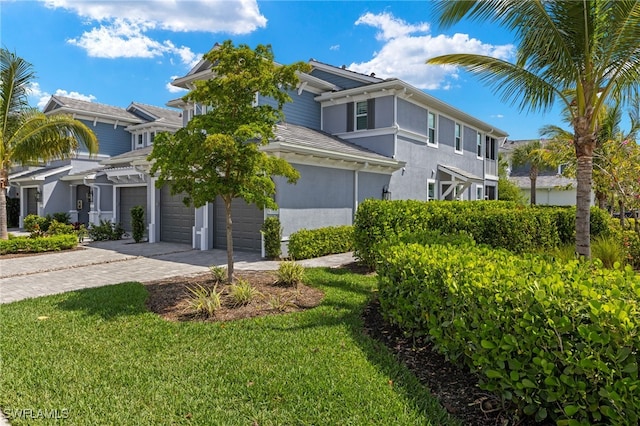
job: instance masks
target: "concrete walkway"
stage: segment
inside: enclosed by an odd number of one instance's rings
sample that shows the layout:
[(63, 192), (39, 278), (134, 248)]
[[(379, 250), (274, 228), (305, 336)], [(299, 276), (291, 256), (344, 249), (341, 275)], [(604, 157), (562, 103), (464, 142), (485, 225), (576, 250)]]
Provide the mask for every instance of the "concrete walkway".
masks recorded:
[[(207, 272), (210, 265), (227, 266), (226, 250), (211, 250), (207, 251), (193, 250), (189, 245), (169, 243), (144, 243), (136, 244), (129, 240), (86, 243), (78, 250), (5, 259), (0, 256), (0, 303), (5, 303), (86, 288), (96, 287), (128, 281), (146, 282), (174, 276), (191, 275)], [(235, 270), (276, 270), (280, 262), (263, 260), (258, 253), (234, 252)], [(302, 265), (309, 267), (319, 266), (338, 267), (354, 261), (352, 253), (347, 253), (300, 261)]]

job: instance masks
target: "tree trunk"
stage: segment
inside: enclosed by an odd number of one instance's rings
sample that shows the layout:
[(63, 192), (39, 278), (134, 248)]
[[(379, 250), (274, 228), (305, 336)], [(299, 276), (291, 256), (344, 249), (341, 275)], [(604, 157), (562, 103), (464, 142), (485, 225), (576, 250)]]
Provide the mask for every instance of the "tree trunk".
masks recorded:
[(536, 205), (536, 196), (537, 190), (536, 186), (538, 173), (538, 169), (537, 166), (532, 165), (529, 172), (530, 182), (531, 180), (530, 197), (530, 204), (532, 205)]
[(3, 168), (0, 172), (0, 240), (8, 240), (8, 233), (7, 222), (8, 218), (7, 211), (7, 200), (6, 195), (8, 184), (8, 171)]
[(607, 194), (604, 192), (600, 191), (596, 191), (595, 197), (596, 197), (598, 205), (599, 208), (603, 210), (607, 210), (606, 205)]
[(587, 136), (576, 138), (577, 172), (576, 219), (576, 251), (578, 255), (587, 258), (591, 258), (590, 243), (590, 208), (592, 184), (593, 164), (593, 151), (595, 147), (595, 138), (592, 134)]
[(231, 197), (222, 197), (225, 203), (226, 221), (226, 231), (227, 253), (227, 279), (229, 284), (233, 283), (234, 266), (233, 255), (233, 246), (232, 227), (231, 204), (232, 200)]
[(619, 199), (618, 201), (619, 207), (619, 211), (620, 215), (619, 219), (621, 228), (624, 229), (625, 227), (625, 223), (626, 213), (624, 203), (622, 199)]

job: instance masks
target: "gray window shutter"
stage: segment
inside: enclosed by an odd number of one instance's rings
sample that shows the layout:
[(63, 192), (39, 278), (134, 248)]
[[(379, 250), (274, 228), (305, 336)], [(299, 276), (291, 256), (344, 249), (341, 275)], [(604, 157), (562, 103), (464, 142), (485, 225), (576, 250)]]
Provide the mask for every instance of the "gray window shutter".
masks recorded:
[(367, 128), (370, 129), (374, 129), (375, 127), (375, 99), (369, 99), (367, 103)]
[(354, 129), (354, 102), (350, 102), (346, 104), (346, 114), (347, 132), (352, 132)]

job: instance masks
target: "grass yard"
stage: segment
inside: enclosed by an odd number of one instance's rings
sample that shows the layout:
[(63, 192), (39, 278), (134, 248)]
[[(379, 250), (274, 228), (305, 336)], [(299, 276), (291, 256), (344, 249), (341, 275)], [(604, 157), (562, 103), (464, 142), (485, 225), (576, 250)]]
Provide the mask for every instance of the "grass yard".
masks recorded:
[[(375, 278), (351, 273), (344, 270), (312, 269), (307, 271), (307, 282), (325, 292), (325, 299), (319, 307), (304, 312), (223, 323), (165, 321), (145, 308), (146, 288), (138, 283), (127, 283), (0, 305), (0, 351), (2, 358), (0, 381), (0, 406), (8, 414), (23, 409), (63, 412), (68, 416), (63, 424), (86, 425), (356, 425), (443, 425), (456, 424), (409, 371), (395, 360), (385, 346), (363, 335), (361, 315), (375, 285)], [(12, 425), (33, 424), (34, 419), (11, 418)], [(36, 424), (55, 423), (45, 419)]]

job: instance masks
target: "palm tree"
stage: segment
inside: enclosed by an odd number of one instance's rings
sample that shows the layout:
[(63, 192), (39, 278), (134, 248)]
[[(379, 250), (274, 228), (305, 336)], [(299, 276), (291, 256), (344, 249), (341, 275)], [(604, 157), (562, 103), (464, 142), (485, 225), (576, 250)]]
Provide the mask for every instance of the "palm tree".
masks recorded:
[(6, 192), (9, 185), (9, 170), (16, 164), (27, 165), (59, 158), (67, 158), (75, 152), (80, 141), (91, 155), (98, 152), (98, 142), (92, 131), (82, 123), (67, 115), (59, 115), (47, 116), (36, 109), (29, 107), (27, 99), (27, 88), (35, 77), (31, 64), (2, 47), (0, 51), (0, 215), (0, 239), (8, 239), (6, 203)]
[(430, 59), (426, 63), (457, 65), (479, 75), (482, 81), (500, 91), (504, 99), (518, 104), (521, 110), (548, 111), (557, 101), (561, 102), (570, 114), (577, 167), (576, 251), (582, 256), (590, 257), (590, 197), (592, 181), (593, 157), (599, 130), (598, 116), (609, 100), (616, 99), (625, 102), (640, 89), (640, 0), (607, 1), (603, 0), (565, 1), (525, 0), (485, 0), (481, 1), (440, 1), (436, 6), (441, 25), (450, 26), (466, 18), (494, 22), (514, 32), (519, 42), (515, 63), (481, 55), (461, 54), (445, 55)]
[(538, 140), (534, 140), (515, 148), (511, 156), (511, 162), (513, 167), (529, 165), (529, 177), (531, 182), (530, 195), (530, 205), (536, 205), (536, 183), (539, 171), (544, 168), (553, 166), (554, 164), (545, 154), (542, 143)]

